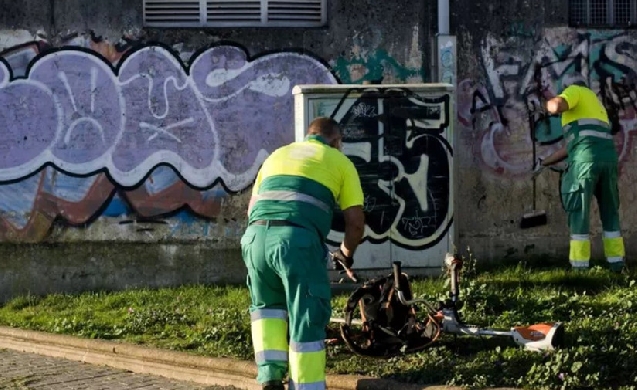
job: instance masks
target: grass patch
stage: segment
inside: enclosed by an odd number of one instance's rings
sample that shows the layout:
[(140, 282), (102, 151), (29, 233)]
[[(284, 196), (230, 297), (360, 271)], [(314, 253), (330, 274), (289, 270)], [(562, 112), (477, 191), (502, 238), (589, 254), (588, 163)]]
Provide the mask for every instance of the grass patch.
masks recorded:
[[(498, 268), (467, 267), (462, 277), (461, 297), (465, 304), (462, 313), (467, 323), (499, 328), (545, 321), (562, 321), (566, 323), (567, 348), (551, 353), (525, 352), (507, 338), (486, 338), (445, 336), (428, 351), (388, 360), (367, 359), (354, 355), (343, 345), (329, 346), (328, 370), (332, 373), (368, 375), (424, 384), (458, 385), (473, 388), (492, 386), (513, 386), (538, 389), (591, 388), (637, 389), (637, 292), (636, 275), (614, 275), (601, 266), (580, 274), (553, 267), (547, 268), (537, 264), (516, 264)], [(246, 288), (234, 286), (184, 286), (179, 288), (152, 290), (137, 290), (37, 297), (26, 296), (13, 299), (0, 308), (0, 324), (15, 327), (90, 338), (111, 339), (210, 356), (252, 360), (250, 327), (248, 310), (249, 296)], [(414, 294), (435, 300), (443, 297), (447, 288), (448, 279), (441, 277), (413, 281)], [(341, 295), (333, 297), (334, 315), (341, 313), (347, 296)]]

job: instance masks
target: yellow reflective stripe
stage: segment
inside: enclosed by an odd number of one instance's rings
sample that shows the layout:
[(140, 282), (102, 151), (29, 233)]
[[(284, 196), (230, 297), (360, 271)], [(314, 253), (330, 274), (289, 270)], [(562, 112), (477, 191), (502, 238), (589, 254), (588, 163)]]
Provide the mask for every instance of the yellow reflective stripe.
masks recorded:
[(312, 196), (305, 194), (292, 191), (278, 190), (273, 190), (271, 191), (266, 191), (254, 196), (254, 201), (266, 200), (289, 201), (297, 201), (309, 203), (322, 209), (323, 211), (330, 212), (330, 207), (324, 202)]
[(255, 354), (259, 354), (260, 352), (273, 351), (287, 352), (288, 348), (287, 339), (287, 322), (280, 319), (261, 319), (252, 323), (251, 330)]
[(618, 257), (623, 258), (625, 254), (624, 242), (622, 237), (615, 237), (611, 238), (605, 237), (603, 240), (604, 251), (607, 258)]
[(289, 359), (290, 363), (290, 380), (297, 385), (296, 389), (300, 389), (300, 386), (311, 385), (325, 381), (325, 376), (326, 354), (323, 340), (315, 342), (299, 343), (297, 342), (291, 343)]
[(573, 240), (573, 238), (570, 242), (569, 260), (574, 261), (583, 261), (588, 262), (590, 258), (590, 240)]
[(266, 356), (272, 351), (272, 353), (278, 352), (287, 353), (288, 349), (287, 334), (287, 314), (285, 310), (271, 309), (254, 310), (251, 314), (251, 330), (255, 355), (260, 356)]

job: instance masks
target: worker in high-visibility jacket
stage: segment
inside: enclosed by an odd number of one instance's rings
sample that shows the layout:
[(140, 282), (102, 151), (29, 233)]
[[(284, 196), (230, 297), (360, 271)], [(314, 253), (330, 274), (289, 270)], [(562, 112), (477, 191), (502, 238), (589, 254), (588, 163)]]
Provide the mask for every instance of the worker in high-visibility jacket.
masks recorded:
[(325, 379), (326, 352), (324, 342), (326, 336), (325, 331), (331, 316), (331, 292), (327, 266), (327, 247), (325, 243), (331, 227), (333, 211), (337, 206), (343, 211), (346, 226), (344, 240), (332, 255), (348, 268), (353, 264), (353, 255), (364, 234), (363, 192), (357, 170), (349, 158), (341, 152), (342, 136), (338, 123), (331, 119), (321, 117), (311, 121), (305, 141), (291, 143), (276, 150), (265, 160), (256, 178), (248, 211), (248, 226), (241, 240), (242, 253), (248, 272), (247, 280), (252, 302), (250, 307), (253, 346), (258, 370), (257, 380), (264, 389), (275, 390), (284, 389), (283, 384), (289, 373), (288, 389), (301, 390), (321, 390), (326, 388)]
[(547, 102), (546, 110), (551, 114), (561, 114), (565, 146), (550, 156), (540, 162), (543, 166), (548, 166), (566, 159), (567, 167), (563, 174), (561, 186), (562, 204), (568, 215), (568, 223), (571, 237), (570, 242), (569, 261), (574, 270), (588, 269), (591, 255), (590, 228), (590, 206), (593, 195), (598, 203), (603, 232), (603, 248), (610, 269), (619, 273), (624, 268), (625, 249), (620, 225), (618, 179), (618, 155), (614, 142), (607, 111), (594, 92), (587, 85), (586, 80), (578, 75), (571, 75), (565, 79), (563, 92)]

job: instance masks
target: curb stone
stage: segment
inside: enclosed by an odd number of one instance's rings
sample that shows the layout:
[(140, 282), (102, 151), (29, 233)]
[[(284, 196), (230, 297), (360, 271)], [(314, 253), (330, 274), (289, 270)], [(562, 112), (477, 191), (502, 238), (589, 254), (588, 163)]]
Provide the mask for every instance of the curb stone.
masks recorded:
[[(257, 371), (255, 363), (225, 358), (212, 358), (185, 353), (119, 342), (89, 339), (0, 326), (0, 348), (32, 353), (53, 357), (65, 358), (70, 360), (128, 370), (135, 373), (155, 375), (171, 379), (189, 381), (206, 385), (234, 386), (249, 390), (261, 390), (255, 379)], [(442, 386), (428, 386), (409, 384), (391, 380), (363, 376), (343, 375), (327, 375), (327, 383), (329, 390), (389, 390), (393, 389), (408, 390), (462, 390), (462, 387)], [(500, 390), (514, 390), (501, 388)]]

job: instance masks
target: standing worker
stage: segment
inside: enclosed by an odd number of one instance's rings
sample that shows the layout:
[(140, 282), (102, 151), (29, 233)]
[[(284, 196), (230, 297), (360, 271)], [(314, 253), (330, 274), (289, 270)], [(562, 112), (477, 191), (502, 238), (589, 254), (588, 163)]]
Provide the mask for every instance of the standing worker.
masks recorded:
[(563, 206), (568, 215), (568, 224), (571, 236), (570, 241), (569, 261), (573, 268), (579, 270), (588, 269), (591, 254), (590, 233), (590, 207), (593, 194), (597, 200), (603, 229), (603, 245), (605, 256), (612, 271), (619, 272), (624, 268), (625, 249), (620, 227), (618, 177), (618, 155), (614, 143), (607, 111), (595, 94), (587, 85), (582, 76), (567, 76), (563, 84), (565, 88), (561, 94), (548, 101), (546, 109), (551, 114), (563, 114), (561, 119), (566, 145), (540, 163), (545, 167), (566, 159), (568, 166), (562, 177), (561, 190)]
[[(305, 141), (292, 143), (276, 150), (266, 159), (256, 178), (248, 211), (248, 227), (241, 239), (242, 254), (248, 271), (247, 283), (251, 296), (251, 323), (253, 344), (258, 373), (257, 380), (265, 390), (284, 390), (283, 381), (289, 369), (289, 389), (304, 390), (322, 390), (326, 388), (325, 379), (326, 352), (324, 342), (326, 335), (325, 331), (331, 316), (331, 289), (326, 265), (327, 253), (325, 241), (331, 228), (333, 210), (338, 205), (345, 215), (345, 235), (340, 247), (332, 253), (334, 259), (348, 268), (352, 266), (354, 253), (364, 234), (363, 192), (355, 165), (341, 152), (342, 136), (338, 123), (332, 119), (321, 117), (311, 121)], [(289, 324), (289, 346), (287, 340)]]

